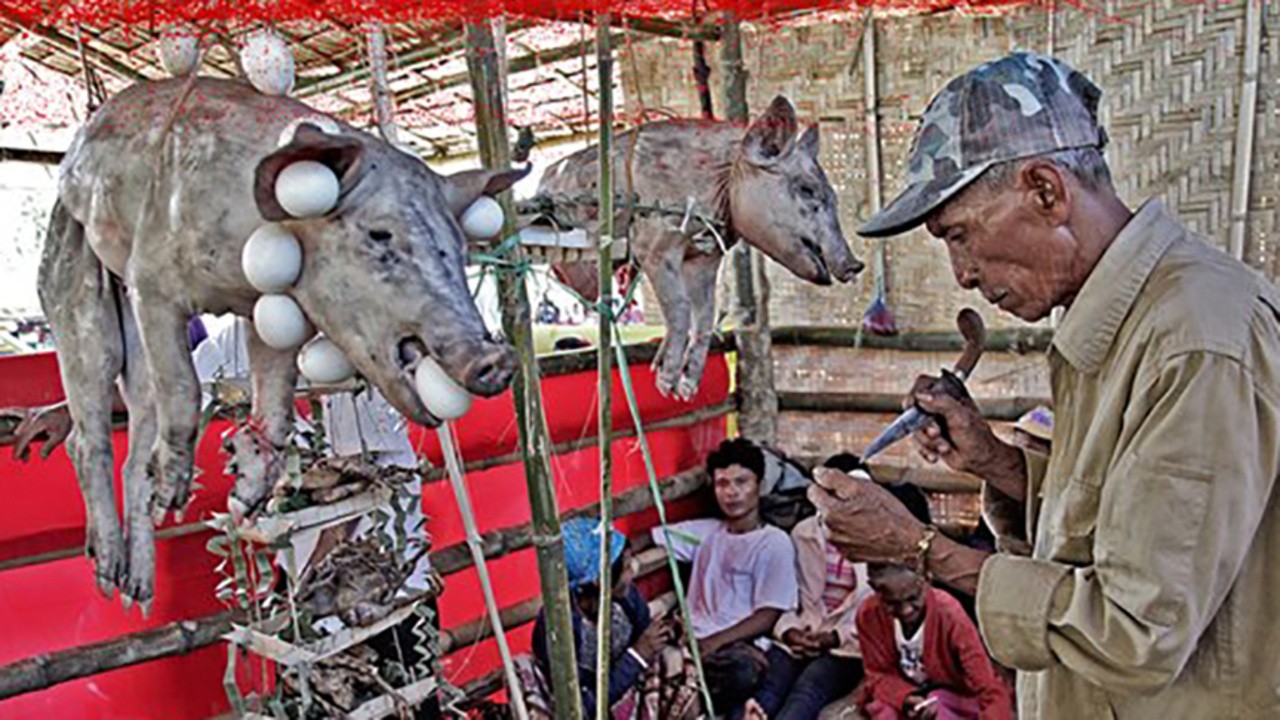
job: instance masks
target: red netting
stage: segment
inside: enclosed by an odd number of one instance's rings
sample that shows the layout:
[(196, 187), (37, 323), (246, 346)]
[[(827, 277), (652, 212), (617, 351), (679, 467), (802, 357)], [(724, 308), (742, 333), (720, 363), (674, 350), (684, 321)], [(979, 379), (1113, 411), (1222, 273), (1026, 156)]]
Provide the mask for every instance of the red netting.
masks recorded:
[(575, 20), (592, 13), (605, 12), (636, 17), (689, 18), (696, 4), (699, 14), (726, 11), (743, 20), (758, 20), (802, 10), (867, 7), (927, 11), (956, 7), (981, 8), (1015, 5), (1042, 4), (1043, 0), (875, 0), (684, 0), (134, 0), (82, 0), (75, 2), (52, 0), (5, 0), (3, 14), (25, 25), (60, 25), (76, 21), (93, 24), (125, 23), (158, 26), (173, 22), (212, 23), (270, 21), (324, 20), (359, 24), (375, 20), (389, 23), (469, 19), (502, 15)]

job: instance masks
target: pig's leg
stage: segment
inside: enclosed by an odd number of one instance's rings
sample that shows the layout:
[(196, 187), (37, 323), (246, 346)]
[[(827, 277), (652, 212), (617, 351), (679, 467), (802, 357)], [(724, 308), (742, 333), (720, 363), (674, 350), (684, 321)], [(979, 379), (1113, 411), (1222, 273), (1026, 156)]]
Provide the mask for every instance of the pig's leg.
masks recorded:
[(261, 341), (255, 332), (250, 332), (247, 339), (253, 386), (252, 428), (239, 430), (231, 439), (227, 449), (232, 453), (237, 476), (228, 504), (233, 515), (240, 517), (251, 514), (267, 497), (274, 485), (284, 472), (285, 448), (293, 429), (295, 386), (297, 378), (296, 351), (280, 351), (271, 348)]
[(692, 309), (682, 273), (683, 257), (683, 247), (676, 244), (648, 258), (641, 258), (642, 267), (650, 281), (662, 310), (667, 329), (664, 340), (654, 361), (657, 374), (656, 387), (663, 396), (670, 396), (678, 383), (689, 338), (691, 314)]
[(689, 345), (683, 359), (683, 368), (677, 389), (678, 397), (687, 401), (692, 399), (697, 390), (704, 371), (715, 322), (715, 304), (716, 282), (722, 255), (715, 253), (690, 257), (685, 260), (682, 270), (685, 286), (691, 300), (693, 323)]
[(129, 451), (123, 469), (124, 513), (129, 561), (128, 576), (122, 588), (123, 596), (136, 600), (146, 616), (149, 612), (154, 586), (155, 562), (154, 528), (150, 512), (152, 499), (152, 484), (146, 469), (157, 437), (157, 420), (150, 375), (146, 363), (137, 324), (126, 298), (119, 299), (123, 312), (123, 328), (124, 366), (121, 381), (121, 394), (128, 408), (129, 428)]
[(112, 386), (120, 370), (122, 353), (118, 312), (109, 277), (85, 240), (83, 227), (59, 204), (54, 207), (40, 269), (39, 296), (58, 349), (59, 366), (73, 428), (67, 446), (86, 505), (86, 552), (95, 559), (97, 586), (108, 597), (127, 573), (123, 536), (116, 509), (112, 438)]
[(188, 313), (165, 292), (136, 283), (131, 287), (132, 305), (140, 334), (146, 363), (150, 372), (157, 424), (157, 435), (148, 465), (155, 482), (155, 495), (152, 512), (154, 521), (159, 524), (171, 508), (180, 517), (188, 499), (194, 464), (194, 453), (199, 417), (199, 385), (189, 352), (187, 334)]

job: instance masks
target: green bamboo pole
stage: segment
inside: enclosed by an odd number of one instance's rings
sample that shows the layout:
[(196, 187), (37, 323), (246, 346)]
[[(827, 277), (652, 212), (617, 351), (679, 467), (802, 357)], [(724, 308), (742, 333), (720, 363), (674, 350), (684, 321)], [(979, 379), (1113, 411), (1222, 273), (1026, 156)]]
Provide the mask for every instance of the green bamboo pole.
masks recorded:
[[(582, 720), (583, 712), (577, 675), (568, 586), (558, 507), (551, 481), (550, 441), (542, 405), (539, 367), (535, 356), (529, 304), (522, 272), (507, 270), (497, 274), (502, 305), (503, 331), (520, 356), (520, 370), (512, 384), (520, 446), (525, 457), (524, 464), (532, 518), (533, 535), (546, 614), (551, 676), (557, 719)], [(503, 81), (494, 36), (488, 21), (471, 21), (466, 24), (466, 56), (474, 103), (480, 155), (485, 167), (504, 170), (510, 163)], [(513, 206), (509, 191), (500, 197), (506, 219), (503, 238), (515, 233)], [(522, 266), (522, 249), (514, 242), (510, 252), (517, 268)]]
[(612, 580), (611, 576), (612, 464), (611, 439), (611, 365), (613, 312), (612, 299), (612, 244), (614, 240), (614, 203), (612, 161), (613, 83), (612, 52), (609, 29), (610, 18), (607, 13), (597, 18), (598, 117), (599, 157), (598, 269), (599, 291), (598, 375), (599, 379), (598, 404), (598, 427), (600, 466), (600, 506), (601, 540), (597, 650), (596, 719), (609, 718), (609, 673), (611, 644)]

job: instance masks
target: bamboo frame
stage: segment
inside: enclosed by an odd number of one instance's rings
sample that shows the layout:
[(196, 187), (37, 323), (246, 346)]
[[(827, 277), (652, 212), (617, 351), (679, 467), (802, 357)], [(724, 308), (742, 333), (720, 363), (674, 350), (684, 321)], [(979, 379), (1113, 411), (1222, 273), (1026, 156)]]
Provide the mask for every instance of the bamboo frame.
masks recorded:
[[(525, 468), (541, 584), (547, 607), (549, 655), (553, 658), (551, 680), (557, 708), (564, 720), (579, 720), (583, 717), (577, 673), (563, 546), (557, 502), (551, 482), (549, 435), (542, 405), (539, 366), (535, 358), (529, 304), (523, 277), (504, 272), (498, 274), (504, 330), (520, 357), (520, 370), (512, 383), (520, 445), (525, 454)], [(510, 168), (510, 149), (506, 135), (507, 124), (499, 57), (491, 26), (486, 22), (469, 22), (466, 26), (466, 58), (474, 102), (480, 154), (485, 168), (503, 169)], [(500, 198), (506, 219), (503, 238), (515, 233), (510, 192)], [(522, 253), (518, 243), (512, 251), (518, 259)], [(507, 71), (516, 72), (512, 62)]]
[(612, 154), (613, 140), (613, 65), (609, 26), (610, 16), (606, 13), (598, 18), (596, 47), (598, 80), (598, 107), (599, 235), (597, 239), (598, 256), (597, 260), (599, 289), (597, 361), (598, 367), (598, 427), (600, 470), (600, 551), (598, 588), (596, 701), (595, 718), (609, 717), (609, 693), (612, 616), (611, 588), (612, 500), (612, 407), (613, 273), (612, 250), (615, 228)]
[[(166, 657), (185, 654), (217, 642), (237, 624), (247, 622), (250, 618), (243, 611), (228, 611), (204, 618), (174, 622), (161, 627), (100, 642), (30, 657), (0, 667), (0, 700), (50, 687), (65, 682)], [(486, 533), (480, 539), (487, 558), (498, 557), (533, 545), (531, 524)], [(693, 468), (663, 480), (662, 495), (668, 501), (690, 496), (705, 485), (705, 477), (701, 468)], [(434, 566), (443, 576), (451, 575), (472, 566), (466, 542), (445, 548), (432, 556)], [(621, 516), (642, 512), (654, 506), (648, 487), (640, 487), (619, 496), (616, 505)], [(566, 513), (565, 518), (594, 512), (593, 506)], [(450, 652), (461, 648), (456, 644), (449, 648)]]
[[(787, 392), (778, 393), (780, 412), (840, 412), (897, 414), (902, 412), (902, 395), (882, 393), (844, 392)], [(1004, 398), (975, 398), (983, 417), (991, 420), (1014, 421), (1037, 406), (1051, 404), (1050, 398), (1020, 397)]]
[[(774, 345), (863, 348), (869, 350), (895, 350), (929, 352), (948, 352), (963, 350), (964, 341), (961, 335), (954, 331), (905, 333), (888, 337), (857, 333), (855, 328), (840, 326), (785, 326), (772, 329), (771, 334)], [(1044, 327), (1026, 327), (1028, 328), (987, 330), (985, 345), (986, 352), (1008, 352), (1027, 354), (1047, 351), (1053, 339), (1053, 329)]]
[[(768, 286), (760, 253), (745, 243), (740, 243), (731, 252), (735, 278), (736, 309), (742, 323), (735, 334), (738, 352), (737, 367), (738, 388), (741, 399), (741, 409), (738, 428), (740, 434), (766, 444), (774, 444), (776, 440), (777, 399), (775, 394), (768, 317)], [(749, 121), (746, 86), (749, 75), (745, 65), (740, 27), (736, 19), (727, 17), (722, 31), (720, 63), (724, 74), (724, 98), (725, 120), (745, 126)]]
[(1244, 259), (1253, 159), (1259, 66), (1259, 58), (1262, 28), (1262, 0), (1246, 0), (1245, 45), (1241, 97), (1237, 111), (1238, 121), (1237, 127), (1231, 205), (1231, 222), (1228, 247), (1230, 254), (1238, 260)]

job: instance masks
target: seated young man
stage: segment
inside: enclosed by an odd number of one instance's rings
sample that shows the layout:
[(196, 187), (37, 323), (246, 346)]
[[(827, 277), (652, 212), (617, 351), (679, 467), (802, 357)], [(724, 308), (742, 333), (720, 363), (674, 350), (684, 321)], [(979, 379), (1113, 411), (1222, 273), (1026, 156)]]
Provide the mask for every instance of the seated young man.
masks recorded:
[(794, 548), (786, 532), (762, 522), (759, 507), (764, 471), (764, 457), (759, 447), (744, 439), (725, 440), (708, 458), (706, 464), (721, 519), (693, 520), (669, 526), (669, 537), (660, 526), (652, 530), (654, 541), (667, 547), (677, 559), (694, 563), (687, 593), (693, 633), (698, 642), (707, 680), (717, 714), (736, 716), (755, 691), (767, 668), (766, 652), (771, 645), (769, 636), (781, 614), (796, 608), (798, 592)]
[(872, 720), (1009, 720), (1012, 716), (1012, 702), (1006, 688), (998, 678), (976, 628), (957, 601), (947, 593), (929, 586), (923, 577), (907, 564), (868, 564), (868, 579), (875, 594), (864, 602), (855, 619), (865, 668), (869, 701), (865, 711)]

